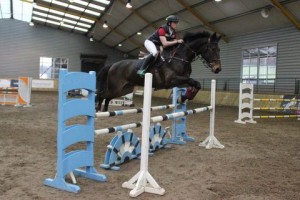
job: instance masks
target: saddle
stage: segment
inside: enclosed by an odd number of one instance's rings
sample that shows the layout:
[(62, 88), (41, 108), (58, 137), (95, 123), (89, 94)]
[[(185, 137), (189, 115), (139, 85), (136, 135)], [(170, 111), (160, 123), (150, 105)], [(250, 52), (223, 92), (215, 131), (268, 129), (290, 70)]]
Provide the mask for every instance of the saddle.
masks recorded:
[[(152, 67), (157, 68), (155, 67), (159, 67), (161, 66), (163, 62), (165, 62), (167, 58), (167, 54), (171, 52), (170, 51), (169, 49), (165, 49), (161, 47), (157, 47), (158, 53), (158, 55), (155, 60), (152, 66)], [(137, 64), (137, 68), (140, 68), (142, 64), (144, 59), (151, 53), (148, 52), (140, 51), (138, 55), (138, 58), (139, 60)]]

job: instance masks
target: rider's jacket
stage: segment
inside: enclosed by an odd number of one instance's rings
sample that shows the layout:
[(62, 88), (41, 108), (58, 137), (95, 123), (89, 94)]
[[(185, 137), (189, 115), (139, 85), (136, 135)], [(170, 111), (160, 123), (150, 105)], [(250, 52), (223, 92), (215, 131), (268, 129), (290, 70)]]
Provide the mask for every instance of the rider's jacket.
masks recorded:
[(153, 33), (148, 39), (149, 40), (151, 40), (155, 45), (159, 46), (163, 45), (162, 44), (159, 38), (159, 30), (160, 28), (164, 29), (165, 33), (165, 38), (166, 36), (167, 41), (171, 41), (175, 39), (176, 39), (176, 33), (174, 29), (171, 33), (170, 28), (168, 25), (164, 25), (162, 26)]

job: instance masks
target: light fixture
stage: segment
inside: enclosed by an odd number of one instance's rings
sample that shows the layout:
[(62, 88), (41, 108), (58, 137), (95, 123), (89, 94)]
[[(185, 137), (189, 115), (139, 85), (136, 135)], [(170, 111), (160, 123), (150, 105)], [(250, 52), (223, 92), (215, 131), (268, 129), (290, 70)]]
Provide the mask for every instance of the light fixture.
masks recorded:
[(123, 45), (121, 43), (117, 45), (120, 47)]
[(103, 26), (103, 28), (108, 28), (107, 21), (104, 21)]
[(261, 10), (261, 14), (263, 18), (268, 18), (270, 13), (270, 9), (268, 8), (264, 8)]
[(214, 0), (217, 2), (221, 2), (223, 0)]
[(131, 1), (132, 0), (128, 0), (127, 5), (126, 3), (126, 8), (132, 8)]
[(142, 35), (142, 33), (141, 32), (137, 32), (137, 35)]
[(94, 40), (92, 35), (90, 38), (90, 42), (93, 42)]
[(32, 22), (29, 23), (30, 26), (34, 26), (34, 23)]

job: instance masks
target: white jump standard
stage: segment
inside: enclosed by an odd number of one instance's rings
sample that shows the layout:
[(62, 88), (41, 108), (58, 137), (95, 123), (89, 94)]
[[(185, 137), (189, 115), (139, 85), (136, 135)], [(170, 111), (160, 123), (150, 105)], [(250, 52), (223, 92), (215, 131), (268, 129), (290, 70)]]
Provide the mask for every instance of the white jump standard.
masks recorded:
[(142, 143), (141, 158), (140, 171), (129, 180), (130, 181), (122, 183), (122, 187), (126, 188), (131, 189), (130, 194), (131, 197), (135, 197), (145, 192), (161, 195), (165, 194), (165, 189), (161, 188), (159, 185), (151, 175), (148, 170), (149, 145), (150, 116), (151, 112), (150, 110), (152, 91), (152, 74), (148, 73), (145, 76), (144, 98), (143, 105), (143, 111)]
[(300, 99), (283, 99), (285, 98), (279, 99), (255, 99), (254, 96), (254, 91), (253, 84), (241, 83), (240, 82), (239, 99), (239, 108), (238, 119), (234, 122), (243, 124), (250, 123), (255, 123), (257, 122), (253, 119), (269, 119), (274, 118), (272, 119), (279, 118), (298, 118), (299, 121), (300, 119), (300, 115), (296, 114), (280, 115), (272, 115), (258, 116), (254, 116), (253, 113), (254, 110), (267, 110), (271, 111), (282, 110), (292, 110), (296, 111), (300, 108), (292, 107), (285, 108), (281, 107), (254, 107), (254, 102), (295, 102), (294, 104), (295, 106), (297, 102), (300, 102)]
[(189, 110), (186, 111), (163, 115), (163, 116), (150, 117), (151, 96), (152, 92), (152, 74), (147, 73), (145, 77), (145, 86), (143, 110), (142, 135), (142, 145), (141, 162), (140, 171), (135, 175), (128, 181), (123, 183), (122, 187), (126, 188), (131, 189), (130, 194), (131, 197), (135, 197), (145, 192), (161, 195), (165, 194), (165, 190), (159, 186), (159, 185), (151, 175), (148, 170), (148, 166), (149, 134), (150, 122), (154, 123), (167, 120), (172, 119), (179, 117), (198, 113), (210, 110), (211, 111), (210, 134), (208, 138), (203, 142), (198, 145), (200, 146), (204, 146), (208, 149), (215, 147), (216, 148), (224, 148), (216, 138), (213, 133), (214, 129), (214, 120), (211, 119), (214, 118), (215, 102), (215, 80), (212, 80), (211, 95), (212, 99), (211, 101), (212, 105), (206, 107)]

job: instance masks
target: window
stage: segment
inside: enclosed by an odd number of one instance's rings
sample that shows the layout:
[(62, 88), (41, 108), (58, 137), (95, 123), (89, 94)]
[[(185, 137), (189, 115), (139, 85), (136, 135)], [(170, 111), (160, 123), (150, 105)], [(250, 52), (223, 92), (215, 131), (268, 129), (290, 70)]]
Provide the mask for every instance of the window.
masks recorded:
[(68, 59), (66, 58), (58, 58), (44, 57), (40, 57), (40, 76), (39, 74), (40, 79), (58, 79), (59, 73), (59, 69), (61, 68), (63, 68), (67, 69), (68, 67)]
[(271, 46), (259, 47), (255, 48), (245, 49), (243, 49), (242, 56), (242, 82), (245, 83), (249, 83), (262, 85), (273, 84), (275, 83), (276, 73), (277, 48), (276, 44)]
[[(15, 19), (24, 21), (29, 22), (31, 21), (33, 5), (34, 0), (19, 1), (21, 0), (1, 0), (0, 3), (0, 19), (10, 18), (12, 17)], [(12, 10), (12, 14), (11, 12)]]

